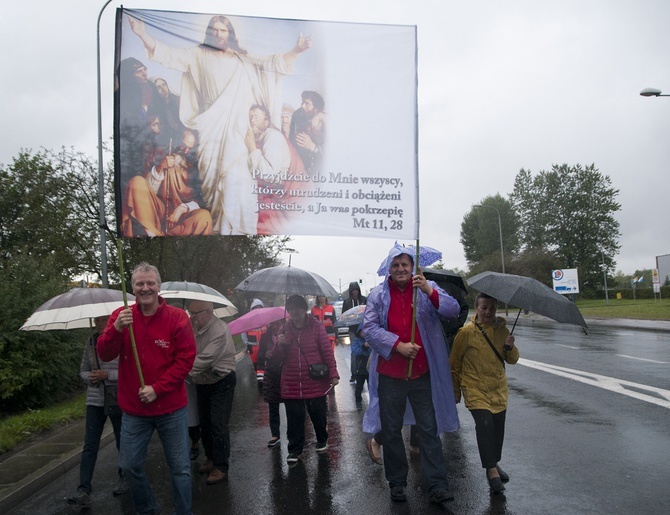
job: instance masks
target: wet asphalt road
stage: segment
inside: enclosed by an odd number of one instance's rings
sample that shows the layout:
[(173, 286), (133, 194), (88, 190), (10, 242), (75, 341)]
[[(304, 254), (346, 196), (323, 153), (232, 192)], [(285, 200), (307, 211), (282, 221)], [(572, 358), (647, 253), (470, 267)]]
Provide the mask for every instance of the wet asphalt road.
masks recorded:
[[(421, 485), (419, 461), (411, 460), (407, 503), (391, 503), (382, 468), (369, 459), (364, 446), (367, 436), (360, 431), (363, 412), (354, 408), (353, 387), (348, 384), (349, 348), (336, 348), (339, 372), (344, 381), (329, 398), (329, 452), (316, 455), (310, 423), (303, 459), (296, 467), (287, 467), (285, 437), (281, 448), (266, 449), (269, 436), (267, 408), (257, 387), (251, 364), (245, 357), (238, 365), (238, 379), (232, 424), (231, 476), (227, 483), (206, 487), (205, 476), (193, 475), (194, 513), (271, 514), (317, 513), (321, 514), (416, 513), (511, 514), (562, 513), (609, 514), (670, 514), (670, 334), (593, 327), (588, 337), (572, 326), (526, 326), (522, 319), (515, 332), (522, 357), (520, 364), (507, 367), (511, 393), (502, 466), (512, 476), (505, 495), (491, 496), (478, 458), (472, 418), (460, 404), (461, 431), (442, 436), (449, 470), (448, 479), (457, 499), (441, 508), (430, 505)], [(105, 514), (132, 513), (130, 496), (114, 497), (116, 450), (111, 444), (100, 453), (94, 481), (93, 508), (82, 513)], [(63, 498), (74, 491), (79, 476), (76, 467), (9, 513), (14, 514), (73, 514), (81, 511), (64, 503)], [(149, 476), (164, 513), (171, 513), (171, 488), (159, 441), (152, 441), (148, 463)], [(282, 434), (286, 426), (282, 407)]]

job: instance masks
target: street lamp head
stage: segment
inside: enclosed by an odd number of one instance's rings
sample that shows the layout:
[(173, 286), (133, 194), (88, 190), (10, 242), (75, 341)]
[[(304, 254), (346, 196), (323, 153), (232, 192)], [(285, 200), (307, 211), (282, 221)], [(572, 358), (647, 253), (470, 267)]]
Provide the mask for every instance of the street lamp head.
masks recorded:
[(656, 97), (661, 96), (669, 96), (667, 95), (662, 95), (662, 91), (658, 89), (654, 88), (644, 88), (640, 93), (641, 96), (649, 97), (656, 96)]

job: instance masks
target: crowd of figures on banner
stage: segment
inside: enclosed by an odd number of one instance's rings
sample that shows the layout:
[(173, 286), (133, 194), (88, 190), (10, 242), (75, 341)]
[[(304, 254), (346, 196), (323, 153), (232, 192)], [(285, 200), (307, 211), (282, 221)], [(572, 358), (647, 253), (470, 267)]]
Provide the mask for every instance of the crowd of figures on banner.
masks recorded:
[[(168, 69), (183, 71), (181, 85), (169, 84), (166, 78), (148, 76), (146, 63), (139, 56), (122, 58), (118, 72), (118, 129), (120, 174), (118, 192), (122, 197), (121, 231), (124, 236), (176, 236), (222, 234), (286, 234), (286, 223), (302, 208), (301, 191), (313, 188), (309, 179), (320, 169), (324, 148), (326, 119), (324, 98), (318, 91), (304, 90), (300, 98), (283, 99), (281, 85), (282, 77), (292, 72), (294, 60), (311, 47), (311, 37), (299, 36), (295, 47), (285, 53), (261, 57), (253, 56), (240, 46), (233, 25), (226, 16), (214, 16), (210, 21), (202, 44), (189, 48), (172, 48), (153, 36), (142, 21), (129, 16), (128, 23), (145, 47), (148, 58)], [(181, 86), (180, 95), (173, 93)]]

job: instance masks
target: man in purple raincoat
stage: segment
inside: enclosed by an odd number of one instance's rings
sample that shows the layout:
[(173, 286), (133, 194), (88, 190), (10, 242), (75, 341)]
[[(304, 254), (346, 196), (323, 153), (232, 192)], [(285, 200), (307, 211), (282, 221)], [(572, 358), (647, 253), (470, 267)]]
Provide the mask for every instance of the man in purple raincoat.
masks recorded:
[[(383, 444), (385, 475), (391, 490), (391, 500), (404, 502), (407, 498), (404, 490), (407, 483), (408, 465), (401, 431), (404, 424), (415, 424), (418, 430), (422, 469), (431, 502), (438, 504), (453, 500), (446, 478), (446, 467), (439, 434), (446, 431), (456, 431), (459, 427), (445, 342), (439, 318), (456, 318), (460, 310), (458, 302), (420, 274), (412, 275), (414, 261), (407, 248), (395, 244), (387, 259), (388, 271), (386, 280), (372, 291), (368, 297), (364, 320), (363, 331), (372, 350), (369, 383), (370, 403), (363, 422), (363, 431), (376, 434)], [(413, 293), (418, 288), (415, 332), (413, 342), (411, 337)]]

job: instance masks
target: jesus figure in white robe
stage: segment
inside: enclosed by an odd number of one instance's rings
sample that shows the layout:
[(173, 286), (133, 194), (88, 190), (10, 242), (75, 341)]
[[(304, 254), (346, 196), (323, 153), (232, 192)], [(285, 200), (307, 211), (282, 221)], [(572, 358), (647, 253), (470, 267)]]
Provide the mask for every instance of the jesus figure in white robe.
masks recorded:
[(209, 23), (204, 44), (190, 48), (172, 48), (158, 41), (148, 33), (142, 21), (129, 18), (131, 29), (142, 39), (149, 58), (169, 68), (183, 72), (179, 111), (182, 124), (197, 131), (199, 137), (198, 167), (203, 199), (212, 216), (214, 234), (257, 234), (257, 196), (253, 192), (254, 183), (248, 165), (249, 153), (244, 141), (249, 128), (249, 108), (255, 104), (264, 105), (279, 120), (282, 105), (281, 84), (283, 76), (293, 71), (293, 64), (298, 55), (310, 48), (312, 38), (299, 35), (296, 46), (287, 53), (261, 57), (251, 56), (239, 47), (233, 26), (225, 16), (214, 16)]

